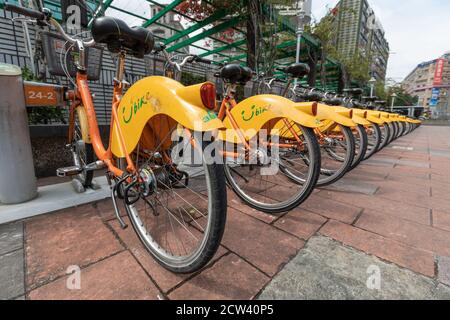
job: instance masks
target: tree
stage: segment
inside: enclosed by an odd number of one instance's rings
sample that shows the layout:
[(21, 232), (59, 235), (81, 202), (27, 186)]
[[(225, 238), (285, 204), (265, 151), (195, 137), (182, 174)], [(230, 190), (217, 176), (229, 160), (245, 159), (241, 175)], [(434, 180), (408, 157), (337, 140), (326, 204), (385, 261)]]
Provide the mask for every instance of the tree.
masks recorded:
[[(216, 10), (225, 10), (230, 15), (239, 15), (245, 23), (247, 50), (247, 65), (253, 69), (257, 68), (258, 62), (262, 61), (268, 63), (267, 59), (260, 59), (263, 54), (265, 58), (270, 57), (274, 58), (273, 52), (277, 46), (273, 43), (278, 39), (275, 37), (264, 37), (264, 34), (270, 34), (267, 29), (273, 26), (272, 21), (263, 13), (266, 7), (272, 5), (293, 5), (298, 1), (292, 0), (211, 0), (207, 1), (201, 0), (187, 0), (178, 6), (178, 9), (192, 17), (199, 19), (203, 19), (210, 15)], [(273, 35), (278, 32), (274, 32), (270, 35)]]
[(389, 88), (387, 92), (389, 99), (392, 99), (392, 96), (395, 92), (396, 96), (394, 103), (394, 106), (416, 106), (418, 102), (418, 97), (416, 96), (412, 96), (406, 92), (406, 91), (401, 85), (397, 85)]

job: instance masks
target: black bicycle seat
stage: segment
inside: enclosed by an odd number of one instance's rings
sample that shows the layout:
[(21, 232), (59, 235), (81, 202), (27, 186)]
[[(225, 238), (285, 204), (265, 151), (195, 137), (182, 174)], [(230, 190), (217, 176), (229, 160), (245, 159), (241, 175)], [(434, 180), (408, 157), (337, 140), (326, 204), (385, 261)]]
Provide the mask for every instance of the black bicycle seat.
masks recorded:
[(373, 102), (379, 99), (377, 98), (379, 97), (362, 97), (363, 100), (367, 102)]
[(303, 94), (303, 98), (307, 101), (309, 101), (314, 102), (312, 101), (318, 102), (322, 101), (323, 97), (323, 94), (319, 92), (311, 92), (304, 95)]
[(337, 106), (343, 105), (344, 103), (343, 99), (341, 98), (333, 98), (329, 99), (323, 100), (324, 103), (328, 105)]
[(295, 78), (302, 78), (310, 73), (310, 68), (307, 64), (301, 63), (295, 63), (284, 69), (284, 71), (285, 73), (290, 75)]
[(101, 17), (94, 19), (91, 30), (92, 36), (96, 43), (106, 44), (108, 46), (108, 50), (114, 53), (117, 53), (123, 50), (139, 58), (143, 58), (147, 54), (151, 52), (154, 46), (154, 37), (150, 31), (141, 27), (130, 27), (123, 21), (119, 19), (111, 17)]
[(347, 93), (354, 95), (361, 95), (363, 93), (363, 89), (359, 88), (351, 88), (349, 89), (344, 89), (344, 92)]
[(220, 70), (219, 77), (223, 79), (225, 82), (235, 84), (245, 84), (251, 80), (253, 76), (253, 72), (250, 68), (241, 66), (242, 65), (236, 64), (230, 64), (225, 66)]

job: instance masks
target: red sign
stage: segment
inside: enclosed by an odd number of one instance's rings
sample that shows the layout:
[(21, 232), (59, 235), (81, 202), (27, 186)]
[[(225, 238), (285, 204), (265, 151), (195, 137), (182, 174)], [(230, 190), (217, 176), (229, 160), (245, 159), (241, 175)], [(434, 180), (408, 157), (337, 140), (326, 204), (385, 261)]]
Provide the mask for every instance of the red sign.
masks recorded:
[(41, 83), (31, 82), (24, 81), (24, 88), (26, 104), (27, 107), (59, 107), (65, 105), (64, 100), (64, 89), (62, 86), (45, 84)]
[(433, 85), (442, 85), (443, 81), (443, 75), (445, 60), (442, 58), (441, 58), (437, 60), (436, 64), (436, 68)]

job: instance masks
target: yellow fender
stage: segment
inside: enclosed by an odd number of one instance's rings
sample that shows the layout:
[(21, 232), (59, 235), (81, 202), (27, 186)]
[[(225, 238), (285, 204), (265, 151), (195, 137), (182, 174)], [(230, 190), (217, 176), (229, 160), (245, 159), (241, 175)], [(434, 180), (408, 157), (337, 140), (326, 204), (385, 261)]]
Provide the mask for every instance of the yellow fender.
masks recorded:
[(416, 120), (409, 118), (407, 118), (407, 122), (415, 124), (421, 124), (422, 122), (423, 121)]
[(338, 107), (330, 106), (323, 104), (318, 104), (317, 113), (317, 117), (321, 120), (330, 120), (335, 123), (340, 124), (347, 127), (355, 127), (356, 123), (352, 119), (352, 110), (344, 107)]
[(387, 112), (380, 112), (381, 116), (382, 119), (386, 122), (390, 123), (394, 121), (391, 117), (391, 114)]
[(371, 122), (367, 120), (367, 115), (368, 115), (366, 110), (358, 109), (352, 109), (353, 111), (353, 116), (352, 120), (359, 125), (367, 126), (371, 124)]
[[(280, 96), (274, 95), (258, 95), (247, 98), (235, 106), (230, 112), (247, 140), (252, 139), (261, 129), (265, 128), (269, 129), (276, 128), (283, 125), (281, 120), (287, 119), (306, 127), (315, 128), (320, 125), (320, 121), (314, 115), (315, 103), (309, 103), (298, 106), (290, 100)], [(233, 143), (240, 143), (238, 136), (233, 127), (230, 120), (227, 116), (222, 122), (227, 130), (219, 132), (219, 139)], [(270, 124), (269, 128), (266, 127)]]
[[(185, 87), (180, 83), (170, 78), (157, 76), (153, 76), (142, 79), (129, 88), (123, 97), (118, 108), (118, 122), (122, 132), (126, 151), (129, 153), (133, 151), (137, 145), (147, 123), (155, 116), (160, 115), (169, 117), (188, 129), (205, 132), (223, 128), (222, 121), (219, 120), (214, 112), (210, 111), (203, 107), (200, 94), (200, 88), (203, 84)], [(123, 157), (126, 155), (121, 152), (119, 145), (119, 138), (115, 125), (113, 131), (111, 145), (113, 154), (118, 157)]]
[(373, 123), (380, 125), (384, 124), (385, 122), (384, 118), (381, 117), (381, 113), (378, 111), (371, 110), (367, 110), (367, 120)]

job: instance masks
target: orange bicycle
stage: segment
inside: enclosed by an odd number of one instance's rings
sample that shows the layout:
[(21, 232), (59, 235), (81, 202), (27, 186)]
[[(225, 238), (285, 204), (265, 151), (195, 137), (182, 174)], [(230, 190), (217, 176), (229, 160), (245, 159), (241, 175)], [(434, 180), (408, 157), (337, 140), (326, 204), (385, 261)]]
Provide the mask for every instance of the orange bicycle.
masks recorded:
[[(225, 179), (222, 165), (209, 162), (205, 149), (211, 142), (204, 138), (208, 132), (223, 128), (223, 124), (219, 119), (210, 117), (216, 105), (214, 83), (205, 83), (187, 87), (174, 80), (164, 77), (147, 77), (131, 85), (124, 80), (125, 56), (130, 55), (140, 58), (154, 50), (154, 38), (149, 30), (138, 27), (130, 28), (121, 20), (110, 17), (100, 17), (93, 21), (91, 31), (93, 39), (88, 41), (69, 36), (52, 16), (50, 11), (45, 9), (41, 12), (6, 4), (5, 9), (25, 16), (42, 25), (54, 27), (75, 51), (74, 60), (77, 71), (74, 89), (66, 94), (70, 102), (68, 144), (72, 151), (74, 162), (72, 167), (58, 169), (58, 176), (75, 176), (86, 188), (91, 185), (94, 171), (106, 167), (116, 216), (123, 228), (127, 226), (120, 213), (116, 199), (122, 200), (130, 221), (142, 243), (161, 265), (172, 271), (182, 273), (193, 272), (204, 266), (214, 255), (219, 246), (224, 230), (227, 206)], [(118, 56), (118, 64), (114, 84), (110, 129), (109, 147), (105, 148), (101, 139), (86, 70), (86, 50), (95, 44), (105, 44), (111, 53)]]

